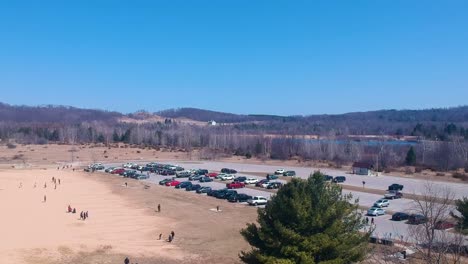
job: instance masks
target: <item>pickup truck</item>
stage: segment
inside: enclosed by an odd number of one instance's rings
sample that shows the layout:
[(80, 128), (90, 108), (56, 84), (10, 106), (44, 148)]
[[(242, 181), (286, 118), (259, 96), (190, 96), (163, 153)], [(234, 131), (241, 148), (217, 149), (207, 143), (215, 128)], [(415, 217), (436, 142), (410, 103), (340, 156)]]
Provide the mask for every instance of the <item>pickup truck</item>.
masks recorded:
[(234, 182), (226, 184), (226, 187), (229, 189), (244, 188), (245, 186), (246, 185), (242, 182)]
[(391, 191), (387, 193), (384, 196), (384, 198), (389, 199), (398, 199), (403, 197), (403, 194), (401, 192), (395, 191)]

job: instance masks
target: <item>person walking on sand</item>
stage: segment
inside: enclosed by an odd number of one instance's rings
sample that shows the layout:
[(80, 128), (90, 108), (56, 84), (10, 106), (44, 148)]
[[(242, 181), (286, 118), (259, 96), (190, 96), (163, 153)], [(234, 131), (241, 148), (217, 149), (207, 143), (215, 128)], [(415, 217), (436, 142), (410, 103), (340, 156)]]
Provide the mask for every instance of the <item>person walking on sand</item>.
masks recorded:
[(371, 221), (371, 225), (374, 225), (374, 218), (372, 216)]
[(35, 181), (34, 186), (35, 189), (37, 187), (37, 183)]
[(127, 181), (126, 183), (125, 181), (125, 186), (128, 187)]
[(89, 217), (88, 212), (87, 210), (85, 213), (85, 218), (88, 218)]
[(171, 235), (172, 239), (174, 238), (175, 234), (175, 232), (173, 231), (171, 231)]
[(44, 195), (44, 199), (43, 201), (45, 204), (47, 197), (46, 199), (46, 195)]
[(83, 220), (84, 216), (84, 214), (82, 210), (80, 214), (80, 219)]
[(61, 180), (59, 178), (58, 180), (59, 186), (61, 184)]
[(161, 213), (161, 207), (159, 203), (157, 207), (159, 213), (160, 211)]
[(159, 239), (160, 241), (162, 237), (162, 233), (160, 233), (159, 235)]
[(129, 264), (130, 262), (129, 258), (127, 256), (124, 261), (124, 264)]
[(44, 188), (47, 188), (47, 184), (45, 182), (44, 184)]

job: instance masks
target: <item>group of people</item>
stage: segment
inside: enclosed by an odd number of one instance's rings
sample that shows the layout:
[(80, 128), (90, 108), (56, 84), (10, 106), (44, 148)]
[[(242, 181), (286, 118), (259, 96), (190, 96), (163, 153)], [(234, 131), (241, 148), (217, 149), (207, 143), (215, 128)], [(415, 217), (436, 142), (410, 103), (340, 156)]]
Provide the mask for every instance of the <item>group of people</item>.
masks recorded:
[[(71, 168), (72, 168), (72, 165), (63, 165), (62, 168), (63, 169), (68, 168), (66, 169)], [(57, 170), (60, 170), (60, 166), (59, 167), (58, 165)]]
[(73, 208), (69, 205), (67, 210), (69, 214), (70, 213), (71, 213), (75, 214), (76, 212), (76, 208), (71, 209)]
[[(167, 240), (166, 241), (170, 243), (173, 241), (175, 234), (174, 230), (173, 232), (172, 230), (169, 235)], [(159, 236), (159, 240), (163, 239), (162, 238), (162, 233), (160, 233)]]
[[(374, 225), (375, 224), (374, 219), (372, 216), (371, 221), (371, 225)], [(366, 225), (370, 224), (369, 223), (369, 219), (367, 216), (366, 218), (365, 222), (366, 220)]]
[[(84, 212), (86, 211), (81, 211), (80, 216), (80, 220), (86, 220), (89, 216), (88, 211)], [(76, 212), (76, 208), (72, 208), (71, 205), (68, 205), (67, 211), (68, 213), (72, 213), (75, 214)]]
[(88, 215), (88, 211), (84, 212), (83, 210), (80, 214), (80, 219), (82, 220), (86, 220), (89, 216)]

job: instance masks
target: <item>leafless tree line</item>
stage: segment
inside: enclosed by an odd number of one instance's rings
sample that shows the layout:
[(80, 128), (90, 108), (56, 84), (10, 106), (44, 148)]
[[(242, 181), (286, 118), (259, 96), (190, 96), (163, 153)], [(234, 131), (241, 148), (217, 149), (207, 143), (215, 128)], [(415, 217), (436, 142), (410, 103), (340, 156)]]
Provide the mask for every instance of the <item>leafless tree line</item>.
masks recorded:
[[(73, 144), (96, 142), (107, 144), (118, 142), (140, 145), (172, 147), (190, 151), (195, 148), (201, 148), (211, 150), (216, 154), (230, 154), (252, 156), (263, 158), (286, 159), (296, 157), (306, 160), (316, 160), (331, 161), (339, 165), (356, 161), (368, 161), (373, 163), (377, 169), (381, 170), (404, 165), (405, 156), (409, 146), (397, 144), (383, 140), (370, 144), (365, 141), (360, 142), (339, 136), (333, 129), (321, 140), (311, 139), (303, 135), (285, 134), (271, 135), (262, 130), (254, 132), (238, 129), (233, 126), (225, 126), (213, 127), (174, 123), (165, 124), (161, 123), (145, 124), (106, 123), (98, 121), (88, 121), (78, 125), (56, 124), (41, 124), (0, 123), (0, 138), (4, 140), (11, 139), (15, 140), (19, 143), (26, 143), (45, 144), (49, 142)], [(417, 155), (417, 164), (439, 170), (446, 170), (468, 166), (468, 143), (461, 138), (454, 138), (449, 141), (422, 141), (413, 144)]]

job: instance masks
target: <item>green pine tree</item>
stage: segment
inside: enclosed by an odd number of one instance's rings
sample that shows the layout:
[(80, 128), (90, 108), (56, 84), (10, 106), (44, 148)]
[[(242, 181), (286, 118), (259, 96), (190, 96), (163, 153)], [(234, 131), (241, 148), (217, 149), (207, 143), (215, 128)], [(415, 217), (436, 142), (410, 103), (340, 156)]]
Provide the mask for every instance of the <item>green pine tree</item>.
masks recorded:
[(452, 216), (458, 220), (458, 229), (462, 232), (466, 234), (468, 234), (468, 199), (467, 197), (463, 197), (463, 199), (460, 199), (455, 201), (456, 209), (459, 213), (460, 211), (461, 216), (456, 215), (452, 213), (451, 214)]
[(415, 165), (416, 163), (416, 155), (413, 147), (411, 146), (407, 153), (405, 160), (406, 165), (411, 166)]
[(360, 232), (363, 222), (356, 203), (351, 203), (352, 195), (342, 195), (342, 190), (340, 186), (326, 182), (323, 174), (316, 172), (306, 180), (294, 179), (279, 190), (277, 194), (269, 201), (265, 209), (258, 209), (258, 224), (250, 223), (241, 233), (248, 243), (252, 246), (252, 250), (248, 252), (241, 252), (240, 257), (244, 263), (301, 263), (305, 264), (312, 263), (346, 264), (363, 260), (367, 252), (367, 248), (370, 232)]

